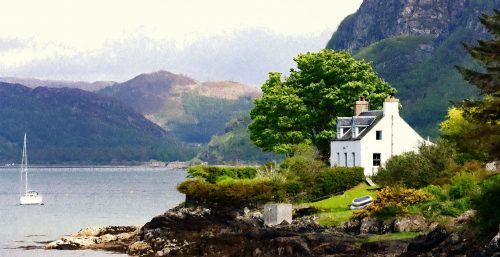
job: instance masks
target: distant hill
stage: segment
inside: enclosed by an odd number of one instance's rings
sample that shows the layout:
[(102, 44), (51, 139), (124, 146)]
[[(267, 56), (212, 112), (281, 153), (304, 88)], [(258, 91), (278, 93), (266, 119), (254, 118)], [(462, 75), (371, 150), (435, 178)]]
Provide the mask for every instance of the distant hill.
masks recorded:
[(207, 146), (198, 153), (197, 158), (212, 164), (218, 164), (223, 163), (227, 164), (250, 163), (266, 162), (283, 158), (284, 157), (273, 153), (265, 153), (250, 140), (249, 133), (247, 128), (251, 121), (249, 113), (245, 113), (228, 121), (225, 125), (225, 132), (221, 135), (214, 135), (211, 139)]
[(419, 1), (407, 0), (390, 0), (386, 1), (364, 0), (357, 12), (345, 18), (326, 46), (331, 49), (349, 49), (357, 59), (364, 59), (372, 62), (375, 70), (394, 87), (398, 89), (398, 96), (403, 102), (402, 116), (424, 136), (436, 137), (438, 133), (438, 124), (444, 117), (450, 102), (476, 96), (474, 89), (467, 84), (455, 70), (454, 65), (473, 66), (474, 64), (462, 47), (463, 42), (474, 43), (479, 39), (489, 36), (478, 20), (480, 14), (500, 7), (500, 1), (462, 0)]
[(42, 87), (59, 88), (64, 87), (73, 88), (77, 88), (88, 91), (93, 91), (98, 90), (117, 83), (113, 81), (99, 81), (93, 82), (75, 81), (53, 80), (43, 80), (32, 78), (3, 77), (0, 77), (0, 81), (3, 82), (15, 84), (20, 84), (31, 88)]
[(54, 88), (38, 87), (34, 89), (18, 84), (0, 82), (0, 162), (18, 162), (20, 157), (23, 134), (26, 130), (28, 134), (29, 160), (33, 163), (118, 163), (141, 161), (146, 161), (150, 159), (170, 160), (189, 159), (195, 154), (186, 150), (160, 127), (146, 119), (139, 113), (117, 100), (104, 96), (74, 88)]
[(159, 125), (183, 142), (201, 144), (208, 143), (213, 135), (224, 133), (224, 127), (227, 121), (241, 113), (248, 113), (252, 106), (254, 98), (261, 96), (259, 89), (230, 81), (219, 81), (199, 82), (184, 75), (173, 74), (167, 71), (159, 71), (154, 73), (142, 74), (128, 81), (110, 86), (97, 91), (98, 93), (116, 98), (129, 105), (152, 121)]

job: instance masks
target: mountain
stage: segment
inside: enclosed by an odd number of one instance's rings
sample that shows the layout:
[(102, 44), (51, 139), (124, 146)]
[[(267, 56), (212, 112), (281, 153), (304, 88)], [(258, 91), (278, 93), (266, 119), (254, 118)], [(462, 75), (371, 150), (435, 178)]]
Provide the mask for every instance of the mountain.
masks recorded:
[(261, 95), (259, 89), (230, 81), (219, 81), (199, 82), (184, 75), (174, 74), (167, 71), (159, 71), (154, 73), (142, 74), (128, 81), (110, 86), (97, 91), (98, 93), (116, 98), (129, 105), (135, 110), (162, 127), (183, 142), (201, 144), (207, 144), (213, 135), (223, 133), (226, 122), (239, 113), (248, 113), (252, 106), (253, 99)]
[(250, 140), (249, 133), (247, 128), (251, 121), (249, 113), (245, 113), (228, 121), (225, 125), (225, 132), (221, 135), (214, 135), (206, 147), (199, 152), (197, 158), (211, 164), (230, 163), (228, 164), (249, 163), (254, 163), (263, 162), (282, 159), (282, 156), (272, 153), (265, 153)]
[(110, 81), (97, 81), (93, 82), (75, 81), (53, 80), (43, 80), (32, 78), (3, 77), (0, 77), (0, 81), (3, 82), (15, 84), (20, 84), (31, 88), (42, 87), (59, 88), (64, 87), (73, 88), (77, 88), (88, 91), (93, 91), (98, 90), (111, 85), (116, 84), (116, 82)]
[(38, 87), (33, 89), (22, 85), (0, 82), (0, 161), (6, 163), (19, 161), (22, 144), (23, 133), (28, 132), (30, 163), (128, 163), (152, 159), (173, 160), (190, 158), (193, 156), (183, 156), (184, 152), (182, 147), (166, 132), (160, 127), (146, 119), (142, 115), (131, 108), (114, 99), (75, 88), (56, 88)]
[(390, 0), (384, 1), (364, 0), (357, 12), (345, 18), (331, 38), (326, 47), (332, 49), (349, 49), (355, 58), (370, 61), (377, 73), (398, 90), (398, 96), (403, 104), (402, 116), (424, 136), (438, 137), (438, 123), (444, 118), (451, 102), (476, 96), (474, 89), (463, 80), (453, 66), (458, 65), (471, 67), (475, 65), (472, 60), (464, 51), (462, 43), (474, 43), (478, 40), (489, 36), (478, 20), (480, 14), (500, 7), (500, 1), (464, 0)]

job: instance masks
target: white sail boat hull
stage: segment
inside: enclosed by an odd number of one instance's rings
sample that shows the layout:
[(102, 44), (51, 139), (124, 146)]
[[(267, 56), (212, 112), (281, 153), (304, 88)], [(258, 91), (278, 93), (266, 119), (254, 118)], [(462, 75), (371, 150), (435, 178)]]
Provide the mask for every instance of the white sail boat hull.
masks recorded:
[(36, 192), (32, 191), (25, 194), (20, 198), (20, 204), (23, 205), (39, 205), (43, 204), (43, 197)]
[(24, 182), (25, 182), (24, 186), (25, 192), (21, 193), (20, 202), (21, 205), (39, 205), (43, 204), (43, 200), (42, 195), (35, 191), (31, 190), (28, 189), (28, 166), (27, 149), (26, 134), (25, 132), (24, 139), (21, 166), (21, 185), (23, 181), (23, 172), (24, 174)]

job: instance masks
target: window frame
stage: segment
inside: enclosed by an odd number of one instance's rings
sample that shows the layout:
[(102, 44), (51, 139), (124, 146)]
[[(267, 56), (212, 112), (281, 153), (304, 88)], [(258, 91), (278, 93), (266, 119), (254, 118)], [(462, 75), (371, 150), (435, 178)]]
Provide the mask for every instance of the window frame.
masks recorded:
[(376, 140), (382, 140), (382, 130), (376, 130)]
[(375, 166), (376, 166), (380, 167), (381, 165), (381, 153), (373, 153), (372, 158), (372, 165)]

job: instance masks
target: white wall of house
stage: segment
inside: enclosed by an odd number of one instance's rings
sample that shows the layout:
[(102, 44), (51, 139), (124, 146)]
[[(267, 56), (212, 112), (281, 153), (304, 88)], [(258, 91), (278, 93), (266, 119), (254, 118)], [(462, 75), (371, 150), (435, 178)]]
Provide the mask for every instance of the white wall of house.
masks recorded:
[[(331, 141), (331, 153), (330, 160), (331, 166), (345, 166), (350, 167), (357, 166), (361, 166), (360, 145), (360, 140), (354, 141)], [(346, 159), (348, 164), (346, 166)], [(347, 159), (346, 158), (347, 155)]]
[[(331, 153), (330, 160), (331, 166), (353, 166), (352, 153), (354, 153), (355, 159), (355, 166), (362, 166), (366, 176), (371, 176), (377, 173), (379, 166), (374, 165), (374, 153), (380, 154), (380, 164), (383, 165), (391, 156), (401, 154), (405, 152), (417, 150), (420, 143), (424, 142), (424, 139), (407, 124), (399, 115), (399, 102), (395, 99), (390, 99), (384, 103), (383, 111), (384, 115), (379, 122), (374, 125), (370, 129), (361, 139), (348, 141), (331, 141)], [(377, 131), (381, 131), (381, 139), (377, 140)], [(347, 153), (347, 165), (345, 165), (345, 153)], [(340, 156), (340, 162), (338, 159)]]

